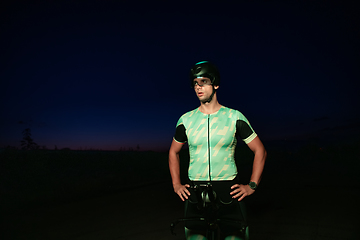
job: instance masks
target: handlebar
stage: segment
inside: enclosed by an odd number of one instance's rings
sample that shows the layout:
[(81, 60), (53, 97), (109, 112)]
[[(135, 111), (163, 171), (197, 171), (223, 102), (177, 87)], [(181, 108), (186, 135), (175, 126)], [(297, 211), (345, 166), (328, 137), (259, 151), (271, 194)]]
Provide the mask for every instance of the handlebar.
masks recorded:
[(212, 213), (220, 208), (216, 201), (217, 197), (216, 193), (213, 189), (212, 185), (209, 183), (205, 184), (201, 184), (195, 185), (190, 186), (190, 188), (195, 194), (197, 202), (197, 208), (204, 213), (204, 217), (196, 218), (182, 218), (178, 219), (171, 223), (170, 228), (172, 234), (175, 235), (174, 229), (177, 224), (181, 222), (190, 221), (198, 221), (205, 222), (208, 228), (208, 229), (212, 229), (216, 228), (219, 223), (224, 222), (231, 223), (239, 226), (240, 231), (245, 231), (247, 225), (245, 221), (241, 221), (230, 219), (219, 218), (215, 218), (212, 216), (208, 216), (208, 214), (205, 214), (206, 210), (210, 209)]

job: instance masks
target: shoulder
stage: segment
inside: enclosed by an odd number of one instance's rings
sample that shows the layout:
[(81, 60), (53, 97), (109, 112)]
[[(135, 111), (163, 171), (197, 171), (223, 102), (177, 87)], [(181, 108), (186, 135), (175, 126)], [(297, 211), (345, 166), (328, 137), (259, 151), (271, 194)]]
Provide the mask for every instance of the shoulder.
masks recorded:
[(186, 121), (192, 117), (196, 115), (200, 112), (199, 109), (200, 108), (197, 108), (193, 110), (187, 112), (182, 115), (181, 116), (178, 121), (177, 126), (184, 123), (184, 121)]
[(222, 114), (227, 114), (227, 115), (235, 120), (247, 120), (245, 116), (238, 110), (230, 108), (223, 106), (222, 109), (224, 113)]
[(183, 119), (190, 118), (200, 112), (198, 107), (197, 109), (196, 107), (196, 109), (189, 111), (183, 114), (180, 118), (180, 119), (183, 118)]

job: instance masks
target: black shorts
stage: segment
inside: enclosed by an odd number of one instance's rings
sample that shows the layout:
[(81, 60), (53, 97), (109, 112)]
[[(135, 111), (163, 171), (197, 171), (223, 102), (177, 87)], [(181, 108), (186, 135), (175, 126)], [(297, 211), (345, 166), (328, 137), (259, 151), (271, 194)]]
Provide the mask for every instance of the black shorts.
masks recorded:
[[(216, 195), (214, 205), (204, 208), (199, 207), (198, 195), (192, 187), (188, 189), (191, 194), (189, 198), (185, 203), (185, 219), (192, 218), (197, 219), (207, 217), (207, 218), (211, 217), (217, 219), (225, 219), (229, 221), (220, 221), (219, 226), (222, 232), (233, 232), (239, 230), (242, 226), (247, 225), (246, 211), (243, 201), (238, 201), (237, 199), (233, 199), (229, 192), (233, 191), (230, 187), (239, 182), (237, 177), (233, 180), (225, 181), (211, 181), (212, 188)], [(200, 231), (204, 231), (207, 229), (207, 225), (205, 221), (185, 221), (185, 225), (188, 229)], [(194, 181), (190, 182), (190, 186), (199, 186), (208, 184), (208, 182), (200, 181)], [(241, 225), (238, 223), (241, 222)]]

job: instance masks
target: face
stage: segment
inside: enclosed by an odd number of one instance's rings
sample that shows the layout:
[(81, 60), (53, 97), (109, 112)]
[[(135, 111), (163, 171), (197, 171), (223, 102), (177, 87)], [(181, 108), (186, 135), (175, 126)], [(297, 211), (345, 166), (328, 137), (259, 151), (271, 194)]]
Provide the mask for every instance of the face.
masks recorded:
[[(213, 92), (211, 81), (209, 78), (195, 78), (194, 81), (194, 89), (198, 97), (201, 102), (206, 102), (210, 97)], [(214, 86), (215, 89), (219, 88), (217, 87), (219, 86)]]

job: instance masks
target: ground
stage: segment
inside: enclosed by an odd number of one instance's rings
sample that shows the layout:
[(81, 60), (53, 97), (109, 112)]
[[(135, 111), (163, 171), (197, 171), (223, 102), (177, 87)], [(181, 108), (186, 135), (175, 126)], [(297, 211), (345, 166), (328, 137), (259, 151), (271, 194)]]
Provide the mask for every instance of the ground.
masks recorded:
[[(360, 240), (360, 183), (360, 177), (357, 173), (358, 159), (350, 159), (342, 161), (330, 161), (326, 158), (318, 160), (316, 157), (304, 159), (300, 154), (297, 158), (287, 158), (277, 162), (274, 156), (266, 163), (264, 175), (261, 184), (254, 194), (246, 199), (249, 214), (250, 234), (251, 240), (327, 240), (331, 239), (352, 240)], [(72, 201), (47, 203), (22, 210), (3, 211), (1, 215), (3, 221), (0, 239), (29, 240), (113, 240), (117, 239), (126, 240), (154, 239), (161, 240), (184, 240), (183, 228), (181, 223), (175, 228), (176, 236), (171, 235), (170, 228), (170, 223), (183, 215), (183, 203), (173, 191), (170, 179), (165, 178), (164, 181), (130, 188), (124, 188), (108, 193)]]
[[(5, 217), (8, 224), (6, 239), (29, 239), (46, 240), (50, 239), (55, 240), (59, 239), (76, 240), (120, 239), (124, 240), (157, 239), (161, 240), (170, 239), (176, 240), (185, 239), (180, 223), (176, 229), (177, 236), (172, 236), (170, 232), (170, 223), (183, 215), (182, 202), (176, 197), (168, 183), (163, 183), (134, 189), (119, 193), (61, 205), (43, 207), (20, 214), (9, 214)], [(252, 197), (253, 203), (249, 204), (251, 239), (256, 240), (281, 240), (314, 239), (319, 240), (324, 239), (360, 239), (359, 222), (360, 207), (358, 206), (360, 193), (359, 189), (343, 188), (341, 194), (335, 193), (338, 191), (337, 187), (322, 186), (324, 187), (297, 187), (290, 190), (285, 190), (279, 187), (264, 191)]]

